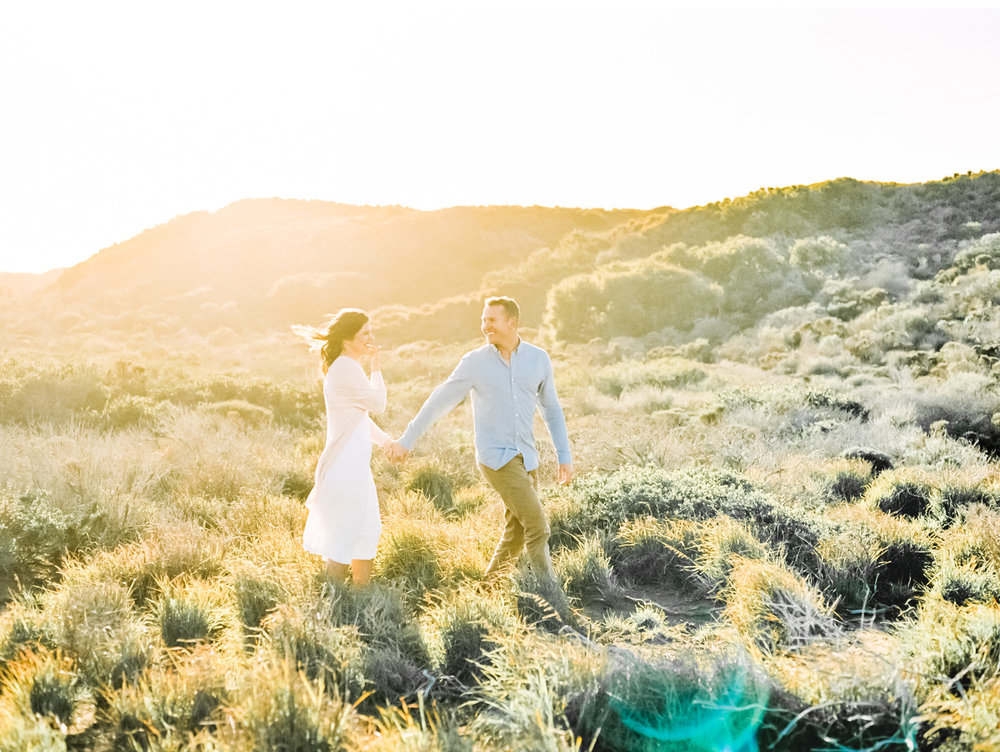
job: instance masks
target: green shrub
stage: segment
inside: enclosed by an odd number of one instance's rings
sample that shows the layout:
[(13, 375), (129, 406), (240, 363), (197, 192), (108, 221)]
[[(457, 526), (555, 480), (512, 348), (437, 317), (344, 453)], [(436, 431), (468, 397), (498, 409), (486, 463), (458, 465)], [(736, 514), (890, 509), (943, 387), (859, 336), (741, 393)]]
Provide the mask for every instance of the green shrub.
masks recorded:
[(315, 712), (306, 699), (299, 696), (290, 687), (280, 687), (266, 693), (266, 705), (262, 703), (247, 717), (247, 724), (256, 741), (255, 749), (271, 752), (334, 752), (335, 748), (326, 734), (322, 732), (320, 724), (315, 717)]
[(574, 342), (583, 342), (595, 337), (638, 336), (667, 327), (687, 329), (700, 318), (713, 312), (721, 296), (719, 288), (700, 275), (656, 259), (644, 259), (636, 262), (601, 267), (597, 272), (567, 277), (549, 290), (545, 321), (559, 339)]
[(725, 517), (723, 517), (706, 524), (699, 542), (695, 565), (696, 571), (707, 592), (715, 591), (725, 586), (735, 565), (744, 560), (768, 560), (771, 554), (767, 548), (745, 524)]
[(10, 723), (0, 729), (0, 747), (6, 752), (67, 752), (66, 737), (59, 728), (54, 728), (48, 719), (33, 716), (11, 719)]
[(222, 724), (223, 708), (231, 704), (233, 695), (226, 685), (226, 676), (233, 668), (226, 665), (221, 657), (210, 650), (201, 650), (189, 656), (175, 656), (168, 666), (156, 666), (141, 682), (124, 686), (116, 692), (106, 692), (100, 716), (102, 730), (111, 736), (111, 749), (117, 750), (185, 748), (189, 742), (195, 748), (193, 736), (203, 739), (228, 727)]
[(270, 580), (263, 579), (249, 575), (242, 574), (235, 577), (233, 583), (233, 590), (236, 602), (237, 612), (241, 623), (248, 634), (252, 635), (256, 633), (265, 617), (276, 609), (281, 600), (283, 593), (281, 586)]
[(303, 501), (307, 498), (314, 485), (314, 477), (305, 473), (292, 470), (282, 473), (277, 482), (279, 491), (282, 495), (287, 496)]
[(593, 530), (614, 534), (626, 520), (650, 517), (655, 519), (674, 518), (689, 520), (705, 520), (724, 515), (746, 523), (761, 540), (782, 548), (792, 564), (809, 569), (816, 564), (815, 548), (823, 527), (808, 516), (780, 504), (754, 488), (750, 483), (735, 476), (716, 472), (694, 471), (668, 472), (656, 469), (627, 467), (607, 475), (585, 476), (575, 483), (570, 492), (575, 496), (575, 504), (562, 507), (552, 515), (550, 543), (556, 548)]
[(150, 429), (157, 425), (161, 411), (159, 405), (147, 397), (124, 394), (120, 394), (109, 398), (103, 409), (96, 418), (96, 424), (107, 430)]
[(392, 529), (381, 540), (377, 559), (378, 575), (401, 585), (410, 591), (419, 593), (437, 588), (443, 579), (439, 558), (439, 549), (434, 540), (427, 537), (432, 533), (427, 527), (410, 525), (409, 527)]
[(210, 640), (219, 632), (222, 626), (217, 615), (212, 613), (211, 609), (197, 599), (182, 595), (172, 595), (168, 593), (160, 600), (158, 608), (158, 621), (163, 642), (169, 647), (192, 646), (197, 642)]
[(971, 685), (983, 679), (994, 679), (1000, 676), (1000, 610), (996, 605), (970, 604), (960, 608), (945, 602), (927, 601), (915, 621), (901, 630), (901, 644), (906, 647), (923, 681), (931, 684), (942, 685), (951, 693), (957, 695), (968, 691)]
[(625, 362), (603, 369), (591, 381), (597, 390), (618, 399), (625, 392), (643, 386), (653, 386), (662, 389), (676, 389), (694, 385), (703, 381), (709, 376), (703, 369), (675, 364), (668, 360), (659, 360), (647, 363)]
[(997, 494), (992, 490), (977, 486), (961, 486), (948, 484), (940, 490), (940, 502), (946, 525), (950, 525), (965, 511), (974, 505), (981, 505), (992, 508), (997, 508), (1000, 504)]
[(34, 676), (28, 696), (30, 708), (33, 713), (43, 716), (52, 715), (61, 723), (67, 725), (71, 724), (77, 706), (82, 697), (82, 692), (77, 676), (68, 672), (55, 661), (47, 661)]
[(847, 246), (828, 236), (801, 238), (795, 241), (789, 250), (789, 263), (793, 266), (808, 270), (815, 270), (838, 266), (848, 257), (850, 250)]
[(972, 602), (987, 603), (992, 603), (1000, 601), (1000, 581), (995, 572), (978, 570), (968, 567), (951, 566), (942, 569), (936, 578), (935, 587), (942, 599), (958, 606), (963, 606)]
[(214, 374), (194, 377), (161, 378), (151, 395), (156, 401), (166, 401), (185, 406), (210, 405), (214, 403), (237, 403), (236, 412), (250, 418), (250, 422), (273, 418), (283, 424), (300, 428), (314, 428), (322, 416), (322, 391), (311, 384), (307, 387), (290, 383), (276, 382), (259, 378)]
[(441, 666), (441, 673), (454, 679), (466, 687), (478, 684), (482, 677), (484, 669), (492, 662), (492, 653), (499, 648), (499, 644), (491, 638), (489, 628), (480, 617), (467, 613), (457, 613), (443, 625), (441, 634), (444, 651), (444, 656)]
[(878, 750), (882, 752), (909, 752), (918, 748), (917, 739), (922, 727), (922, 714), (918, 715), (913, 698), (886, 693), (879, 698), (877, 690), (870, 690), (870, 698), (832, 700), (816, 705), (810, 705), (794, 695), (783, 692), (774, 692), (767, 710), (764, 714), (757, 740), (760, 748), (782, 752), (829, 749), (846, 750)]
[(311, 681), (319, 681), (325, 690), (346, 699), (356, 699), (361, 697), (367, 684), (362, 668), (362, 642), (350, 628), (332, 626), (323, 618), (311, 613), (304, 614), (288, 609), (279, 612), (268, 620), (266, 630), (271, 643), (277, 652), (289, 661)]
[(451, 510), (454, 505), (454, 498), (455, 482), (453, 478), (434, 464), (423, 464), (416, 467), (409, 473), (406, 488), (411, 491), (416, 491), (423, 494), (438, 509), (443, 512)]
[(681, 520), (656, 521), (650, 518), (625, 522), (617, 532), (609, 556), (614, 573), (635, 585), (650, 585), (680, 588), (690, 593), (704, 592), (705, 585), (695, 571), (694, 561), (699, 549), (700, 527), (698, 523)]
[(205, 404), (203, 408), (206, 412), (223, 416), (234, 420), (241, 421), (247, 425), (255, 427), (266, 425), (272, 421), (274, 416), (270, 409), (239, 399), (235, 399)]
[(870, 477), (853, 471), (840, 471), (831, 482), (827, 485), (825, 493), (831, 499), (836, 501), (853, 502), (862, 497), (870, 481)]
[(908, 482), (901, 482), (894, 485), (887, 494), (880, 497), (875, 502), (878, 508), (884, 513), (914, 519), (926, 515), (930, 508), (931, 494), (930, 488), (924, 484)]
[(23, 615), (18, 615), (12, 619), (6, 632), (0, 639), (0, 670), (9, 663), (18, 659), (27, 651), (37, 652), (41, 649), (54, 650), (57, 646), (57, 641), (52, 627), (47, 621), (37, 622)]
[(778, 648), (802, 645), (836, 634), (837, 627), (832, 615), (819, 593), (810, 585), (782, 567), (765, 561), (736, 559), (723, 595), (726, 605), (725, 614), (750, 643), (765, 651), (772, 651)]
[(13, 373), (9, 372), (0, 384), (0, 422), (10, 422), (31, 425), (42, 423), (62, 424), (75, 417), (87, 417), (101, 411), (107, 401), (108, 391), (94, 370), (85, 367), (69, 366), (61, 369), (14, 368)]
[(121, 630), (94, 646), (93, 650), (82, 655), (79, 660), (80, 673), (81, 679), (96, 690), (108, 688), (116, 689), (139, 682), (153, 662), (154, 647), (151, 638), (143, 631), (138, 630), (128, 631)]
[(0, 603), (7, 601), (19, 591), (30, 591), (55, 579), (71, 538), (73, 526), (66, 514), (48, 502), (46, 492), (29, 492), (15, 499), (0, 496)]
[(430, 667), (429, 655), (417, 622), (407, 611), (399, 591), (381, 584), (374, 584), (364, 588), (356, 588), (350, 585), (330, 582), (323, 593), (323, 611), (333, 626), (355, 626), (362, 641), (371, 648), (392, 648), (419, 667)]
[(577, 548), (560, 552), (554, 562), (555, 569), (562, 582), (567, 595), (578, 600), (585, 606), (598, 605), (610, 607), (621, 601), (624, 590), (612, 570), (610, 562), (599, 539), (593, 536), (589, 536), (581, 541)]
[(373, 705), (391, 706), (398, 705), (402, 702), (409, 704), (417, 702), (418, 694), (425, 690), (433, 679), (422, 666), (414, 661), (412, 655), (402, 652), (397, 646), (387, 645), (377, 645), (369, 648), (364, 655), (364, 674), (368, 683), (367, 688), (372, 694), (366, 703), (369, 707)]

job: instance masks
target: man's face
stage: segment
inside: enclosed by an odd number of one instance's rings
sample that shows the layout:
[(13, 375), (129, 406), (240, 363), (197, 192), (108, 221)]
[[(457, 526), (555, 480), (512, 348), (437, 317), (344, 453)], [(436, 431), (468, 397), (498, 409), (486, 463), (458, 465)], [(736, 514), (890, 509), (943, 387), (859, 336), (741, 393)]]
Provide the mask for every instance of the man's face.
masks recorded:
[(502, 305), (485, 307), (482, 316), (482, 330), (489, 344), (503, 344), (509, 346), (516, 342), (517, 334), (517, 320), (508, 316)]

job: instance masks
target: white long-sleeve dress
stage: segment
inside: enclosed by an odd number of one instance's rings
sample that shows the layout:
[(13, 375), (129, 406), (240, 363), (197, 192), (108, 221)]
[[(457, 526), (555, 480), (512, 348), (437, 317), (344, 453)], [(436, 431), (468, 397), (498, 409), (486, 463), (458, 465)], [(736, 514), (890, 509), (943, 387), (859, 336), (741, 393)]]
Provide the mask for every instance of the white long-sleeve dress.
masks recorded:
[(381, 444), (391, 439), (369, 418), (369, 412), (381, 413), (386, 407), (386, 388), (380, 371), (367, 378), (360, 363), (342, 354), (329, 367), (324, 379), (324, 395), (327, 419), (326, 443), (317, 465), (314, 486), (305, 503), (309, 511), (303, 535), (303, 545), (306, 550), (338, 563), (347, 564), (353, 559), (367, 560), (375, 557), (381, 526), (377, 494), (371, 470), (371, 451), (373, 443)]

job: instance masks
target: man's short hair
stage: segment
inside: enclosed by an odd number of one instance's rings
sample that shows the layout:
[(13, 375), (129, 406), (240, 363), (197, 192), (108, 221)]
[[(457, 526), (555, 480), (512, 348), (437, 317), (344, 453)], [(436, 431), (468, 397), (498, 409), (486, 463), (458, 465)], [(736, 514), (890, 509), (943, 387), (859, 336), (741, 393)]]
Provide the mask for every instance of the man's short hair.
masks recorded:
[(513, 298), (505, 296), (496, 296), (488, 298), (485, 302), (486, 307), (501, 306), (503, 307), (508, 318), (519, 319), (520, 311), (518, 303)]

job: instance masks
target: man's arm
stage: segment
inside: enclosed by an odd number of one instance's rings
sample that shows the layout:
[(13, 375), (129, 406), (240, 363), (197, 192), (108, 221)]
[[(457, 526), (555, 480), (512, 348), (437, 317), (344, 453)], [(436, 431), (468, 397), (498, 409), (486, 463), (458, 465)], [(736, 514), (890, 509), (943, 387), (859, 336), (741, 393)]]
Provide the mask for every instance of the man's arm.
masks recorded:
[(554, 377), (551, 361), (546, 353), (545, 358), (545, 366), (546, 372), (538, 396), (539, 407), (556, 450), (559, 467), (558, 480), (559, 484), (567, 484), (571, 479), (573, 474), (572, 459), (564, 413), (559, 402), (554, 381)]
[(397, 456), (403, 456), (412, 449), (419, 437), (437, 421), (461, 403), (473, 386), (473, 367), (468, 355), (462, 359), (448, 378), (433, 391), (396, 443), (405, 453), (397, 453)]

